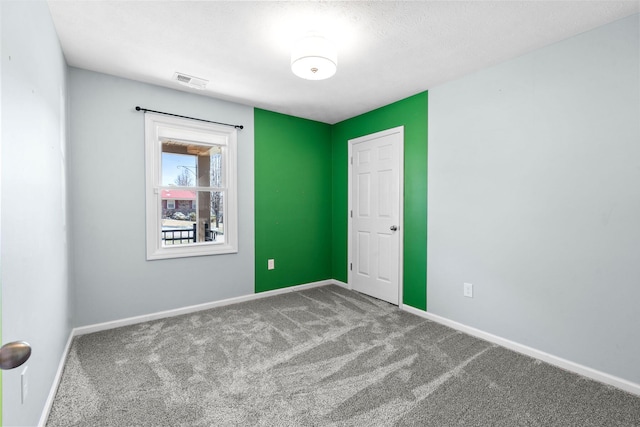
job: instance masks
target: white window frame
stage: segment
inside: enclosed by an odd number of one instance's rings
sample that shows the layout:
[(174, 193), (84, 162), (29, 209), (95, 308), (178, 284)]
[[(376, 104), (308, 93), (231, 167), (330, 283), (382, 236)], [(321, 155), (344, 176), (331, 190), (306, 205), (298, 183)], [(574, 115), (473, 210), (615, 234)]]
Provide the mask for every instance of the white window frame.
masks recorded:
[[(167, 209), (170, 210), (175, 210), (175, 200), (171, 199), (167, 199)], [(172, 206), (169, 205), (171, 204)]]
[[(152, 260), (234, 253), (238, 253), (237, 174), (237, 129), (220, 125), (147, 112), (145, 116), (145, 163), (146, 185), (146, 249), (147, 260)], [(198, 242), (190, 244), (163, 246), (161, 229), (162, 225), (162, 203), (161, 199), (162, 179), (161, 159), (162, 155), (162, 140), (167, 138), (191, 142), (198, 144), (224, 146), (225, 165), (223, 169), (225, 186), (224, 243), (212, 242)], [(187, 189), (195, 191), (207, 191), (208, 188), (195, 186)]]

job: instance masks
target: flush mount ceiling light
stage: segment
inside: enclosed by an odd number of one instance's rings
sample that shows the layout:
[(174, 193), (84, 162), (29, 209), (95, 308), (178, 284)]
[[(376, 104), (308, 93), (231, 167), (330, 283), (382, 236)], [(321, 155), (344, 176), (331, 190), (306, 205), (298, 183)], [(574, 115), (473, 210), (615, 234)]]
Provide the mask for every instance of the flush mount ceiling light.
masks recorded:
[(293, 48), (291, 56), (291, 68), (293, 73), (299, 77), (309, 80), (321, 80), (329, 78), (335, 74), (337, 67), (337, 56), (335, 48), (328, 40), (321, 36), (315, 35), (310, 35), (298, 41)]

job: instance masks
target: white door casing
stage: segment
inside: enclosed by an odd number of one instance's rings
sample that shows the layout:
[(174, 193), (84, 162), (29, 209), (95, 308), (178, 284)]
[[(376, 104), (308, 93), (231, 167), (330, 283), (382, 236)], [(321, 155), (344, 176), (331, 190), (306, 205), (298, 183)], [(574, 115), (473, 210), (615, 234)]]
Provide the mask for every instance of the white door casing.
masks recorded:
[(404, 127), (398, 127), (357, 138), (349, 141), (349, 183), (348, 278), (350, 287), (355, 290), (400, 306), (402, 298), (402, 284), (403, 188), (403, 179)]

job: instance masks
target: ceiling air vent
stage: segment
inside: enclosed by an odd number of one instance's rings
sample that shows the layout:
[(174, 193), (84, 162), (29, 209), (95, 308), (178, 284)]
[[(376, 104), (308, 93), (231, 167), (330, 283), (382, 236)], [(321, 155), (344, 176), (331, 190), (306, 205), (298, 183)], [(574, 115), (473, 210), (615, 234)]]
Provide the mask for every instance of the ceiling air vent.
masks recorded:
[(208, 82), (208, 80), (203, 79), (177, 72), (173, 75), (173, 79), (186, 86), (191, 87), (197, 89), (204, 89)]

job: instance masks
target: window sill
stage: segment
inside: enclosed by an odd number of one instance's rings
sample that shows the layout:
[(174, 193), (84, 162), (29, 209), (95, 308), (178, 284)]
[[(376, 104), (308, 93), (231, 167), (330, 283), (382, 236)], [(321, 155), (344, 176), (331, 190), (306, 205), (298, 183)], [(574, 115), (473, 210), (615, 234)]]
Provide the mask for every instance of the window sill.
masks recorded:
[(147, 261), (155, 260), (191, 257), (229, 254), (237, 253), (238, 251), (237, 247), (227, 244), (221, 244), (201, 243), (199, 244), (191, 244), (187, 246), (182, 246), (178, 245), (166, 247), (159, 247), (147, 251)]

